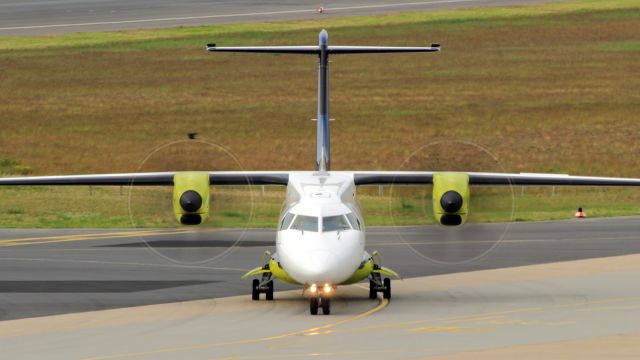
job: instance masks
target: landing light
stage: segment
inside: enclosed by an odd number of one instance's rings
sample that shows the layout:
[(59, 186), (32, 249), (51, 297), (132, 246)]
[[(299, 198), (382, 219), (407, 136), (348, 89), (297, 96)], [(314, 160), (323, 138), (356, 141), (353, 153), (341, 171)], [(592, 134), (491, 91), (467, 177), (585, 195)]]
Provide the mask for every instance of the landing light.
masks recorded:
[(316, 293), (317, 292), (317, 288), (316, 284), (311, 284), (310, 288), (310, 292), (312, 293)]
[(330, 293), (332, 291), (332, 287), (328, 284), (325, 284), (323, 290), (324, 293)]

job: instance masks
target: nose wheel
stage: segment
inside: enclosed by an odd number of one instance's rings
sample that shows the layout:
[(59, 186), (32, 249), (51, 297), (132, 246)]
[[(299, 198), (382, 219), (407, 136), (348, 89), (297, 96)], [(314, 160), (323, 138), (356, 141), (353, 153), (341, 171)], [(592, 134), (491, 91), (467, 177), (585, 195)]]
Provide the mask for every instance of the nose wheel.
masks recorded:
[(319, 298), (316, 296), (312, 296), (309, 301), (310, 301), (310, 314), (312, 315), (316, 315), (318, 314), (319, 304)]
[(309, 302), (310, 304), (310, 315), (317, 315), (319, 308), (322, 308), (323, 315), (330, 315), (331, 309), (331, 297), (326, 294), (313, 294), (310, 298)]
[(321, 304), (323, 312), (323, 315), (329, 315), (331, 311), (331, 298), (328, 296), (324, 296), (322, 297), (321, 298)]

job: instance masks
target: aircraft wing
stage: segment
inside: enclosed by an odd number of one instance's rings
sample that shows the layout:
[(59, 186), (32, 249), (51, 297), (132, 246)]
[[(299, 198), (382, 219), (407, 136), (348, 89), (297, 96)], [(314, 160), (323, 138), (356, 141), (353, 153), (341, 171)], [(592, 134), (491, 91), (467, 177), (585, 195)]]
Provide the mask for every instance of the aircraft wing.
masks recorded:
[[(148, 172), (140, 173), (99, 174), (21, 177), (10, 177), (0, 178), (0, 186), (7, 185), (117, 185), (126, 186), (133, 185), (138, 186), (173, 185), (173, 178), (177, 172)], [(563, 186), (640, 186), (640, 178), (631, 178), (577, 176), (550, 174), (520, 173), (495, 173), (469, 172), (469, 185), (514, 185)], [(209, 172), (210, 184), (215, 185), (287, 185), (289, 180), (289, 172), (283, 171), (220, 171)], [(387, 184), (408, 185), (432, 185), (434, 172), (423, 172), (364, 171), (353, 173), (355, 185), (383, 185)]]
[[(127, 186), (132, 185), (141, 186), (164, 185), (173, 185), (173, 179), (177, 172), (148, 172), (146, 173), (95, 174), (85, 175), (40, 176), (28, 177), (10, 177), (0, 178), (0, 186), (7, 185), (116, 185)], [(210, 184), (213, 185), (287, 185), (289, 178), (289, 172), (230, 171), (222, 171), (218, 172), (209, 172)]]
[[(506, 185), (571, 186), (640, 186), (640, 178), (599, 177), (550, 174), (522, 173), (500, 173), (468, 172), (469, 178), (469, 185)], [(356, 185), (383, 185), (388, 184), (409, 185), (432, 184), (434, 172), (354, 172), (354, 181)]]

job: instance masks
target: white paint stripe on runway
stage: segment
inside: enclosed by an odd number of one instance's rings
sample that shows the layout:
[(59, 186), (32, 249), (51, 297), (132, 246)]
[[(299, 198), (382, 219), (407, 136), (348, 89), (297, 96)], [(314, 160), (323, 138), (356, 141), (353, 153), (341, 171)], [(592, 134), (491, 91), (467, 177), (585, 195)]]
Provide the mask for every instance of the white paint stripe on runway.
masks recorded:
[[(139, 19), (115, 21), (57, 24), (4, 27), (0, 27), (0, 30), (18, 30), (65, 27), (91, 26), (135, 23), (162, 22), (189, 20), (224, 18), (243, 17), (305, 13), (317, 12), (317, 9), (309, 9), (305, 9), (278, 11), (229, 14), (194, 16), (165, 18), (143, 19)], [(434, 4), (459, 3), (470, 2), (478, 2), (478, 0), (436, 0), (432, 1), (412, 2), (387, 4), (325, 8), (325, 12), (331, 12), (353, 10), (398, 7), (407, 7)]]

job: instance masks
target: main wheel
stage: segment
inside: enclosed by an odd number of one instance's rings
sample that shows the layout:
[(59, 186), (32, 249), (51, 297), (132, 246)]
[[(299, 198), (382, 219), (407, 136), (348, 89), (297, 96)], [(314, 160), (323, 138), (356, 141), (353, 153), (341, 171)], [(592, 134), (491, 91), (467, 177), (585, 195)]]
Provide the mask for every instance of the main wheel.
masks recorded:
[(268, 288), (266, 292), (266, 300), (273, 300), (274, 283), (273, 280), (272, 280), (267, 283)]
[(384, 299), (390, 299), (391, 297), (391, 281), (389, 278), (385, 278), (383, 284), (384, 285), (383, 296)]
[(331, 299), (328, 297), (322, 297), (321, 302), (322, 309), (323, 313), (323, 315), (329, 315), (331, 311)]
[(377, 297), (377, 286), (373, 280), (370, 280), (369, 299), (376, 299)]
[(317, 315), (318, 313), (319, 302), (319, 298), (316, 296), (312, 296), (310, 299), (310, 314), (313, 315)]
[(259, 288), (259, 281), (258, 279), (254, 279), (252, 282), (252, 300), (257, 301), (255, 300), (259, 300), (259, 293), (260, 295)]

